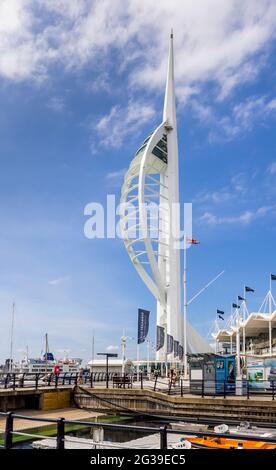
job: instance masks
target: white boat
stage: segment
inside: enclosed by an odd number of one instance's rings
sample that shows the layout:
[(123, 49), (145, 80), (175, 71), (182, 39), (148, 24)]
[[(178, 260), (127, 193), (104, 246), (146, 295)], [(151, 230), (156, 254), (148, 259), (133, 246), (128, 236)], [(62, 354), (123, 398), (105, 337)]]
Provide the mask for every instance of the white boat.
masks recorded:
[[(237, 435), (241, 435), (255, 437), (276, 437), (276, 428), (265, 428), (260, 426), (256, 426), (246, 421), (245, 421), (236, 426), (229, 426), (225, 424), (221, 424), (214, 427), (214, 434)], [(189, 433), (189, 431), (198, 432), (210, 431), (210, 426), (206, 424), (195, 423), (181, 422), (170, 422), (172, 429), (182, 431), (187, 431), (187, 436)]]
[(65, 358), (62, 360), (57, 360), (53, 358), (52, 360), (43, 358), (24, 358), (20, 364), (20, 372), (23, 373), (34, 374), (38, 373), (45, 374), (53, 373), (56, 366), (59, 366), (59, 373), (75, 373), (79, 372), (81, 366), (82, 360), (81, 358)]
[(45, 339), (45, 354), (40, 358), (28, 358), (28, 356), (24, 357), (19, 366), (20, 373), (37, 374), (37, 373), (44, 374), (49, 374), (54, 372), (58, 365), (59, 373), (78, 373), (82, 362), (82, 358), (70, 358), (66, 356), (63, 360), (55, 359), (54, 355), (49, 351), (48, 336), (46, 332)]

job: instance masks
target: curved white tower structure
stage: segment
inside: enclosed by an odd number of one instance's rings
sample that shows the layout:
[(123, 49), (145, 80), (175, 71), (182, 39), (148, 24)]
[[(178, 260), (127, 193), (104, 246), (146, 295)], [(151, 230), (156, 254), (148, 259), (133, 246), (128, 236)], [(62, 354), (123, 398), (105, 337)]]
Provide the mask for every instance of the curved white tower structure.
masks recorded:
[[(163, 113), (163, 120), (153, 133), (146, 138), (136, 153), (125, 176), (121, 192), (121, 232), (127, 251), (134, 266), (144, 282), (157, 300), (157, 325), (163, 328), (164, 336), (164, 344), (157, 353), (157, 360), (164, 361), (182, 358), (180, 353), (183, 348), (178, 348), (178, 343), (183, 347), (183, 322), (181, 312), (180, 248), (177, 244), (180, 230), (178, 149), (174, 81), (173, 34), (171, 34), (166, 88)], [(174, 340), (174, 351), (167, 350), (167, 346), (173, 344)]]

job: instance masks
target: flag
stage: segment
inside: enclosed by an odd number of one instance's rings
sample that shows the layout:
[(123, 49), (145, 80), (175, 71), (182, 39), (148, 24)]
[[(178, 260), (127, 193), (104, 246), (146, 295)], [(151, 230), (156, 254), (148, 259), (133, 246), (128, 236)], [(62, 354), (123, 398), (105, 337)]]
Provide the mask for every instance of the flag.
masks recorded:
[(234, 308), (238, 309), (241, 307), (235, 303), (233, 303), (232, 306)]
[(276, 280), (276, 275), (272, 274), (271, 275), (271, 280)]
[(194, 245), (200, 244), (200, 241), (196, 239), (190, 238), (187, 237), (186, 240), (187, 243)]
[(178, 350), (179, 359), (182, 360), (183, 358), (184, 351), (182, 346), (180, 344)]
[(220, 314), (219, 317), (219, 318), (224, 321), (224, 316), (223, 318)]
[(147, 336), (149, 328), (149, 318), (150, 312), (146, 310), (138, 308), (138, 336), (137, 343), (140, 344), (144, 342)]
[(254, 292), (256, 291), (252, 288), (247, 286), (245, 286), (245, 291), (248, 292)]
[(173, 336), (172, 336), (168, 334), (167, 337), (167, 353), (169, 354), (173, 352), (174, 342)]
[(159, 351), (164, 345), (165, 335), (165, 331), (164, 327), (157, 325), (157, 330), (156, 347), (156, 351)]
[(217, 314), (224, 315), (225, 312), (221, 310), (217, 309)]
[(245, 301), (245, 299), (243, 297), (239, 296), (238, 295), (238, 300), (241, 301)]
[(179, 345), (179, 341), (174, 340), (174, 357), (177, 357), (179, 353), (178, 352)]

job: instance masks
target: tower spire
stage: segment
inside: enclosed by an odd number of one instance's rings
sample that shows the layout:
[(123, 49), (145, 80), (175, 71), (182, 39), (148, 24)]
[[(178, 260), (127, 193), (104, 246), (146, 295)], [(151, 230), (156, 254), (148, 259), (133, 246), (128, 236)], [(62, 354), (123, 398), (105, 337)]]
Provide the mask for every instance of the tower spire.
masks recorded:
[(170, 39), (169, 52), (168, 63), (167, 74), (166, 87), (164, 103), (163, 116), (163, 122), (167, 121), (170, 126), (175, 127), (176, 125), (176, 114), (175, 101), (174, 78), (174, 62), (173, 39), (173, 30), (171, 30)]

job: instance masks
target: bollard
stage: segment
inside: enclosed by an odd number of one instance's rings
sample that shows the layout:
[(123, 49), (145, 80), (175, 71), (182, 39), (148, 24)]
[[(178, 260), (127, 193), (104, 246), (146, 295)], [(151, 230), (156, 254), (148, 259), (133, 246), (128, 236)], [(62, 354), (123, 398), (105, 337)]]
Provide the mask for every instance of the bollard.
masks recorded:
[(90, 387), (93, 388), (93, 372), (91, 372), (90, 379)]
[(7, 389), (8, 387), (9, 377), (10, 377), (9, 373), (8, 373), (5, 378), (4, 388)]
[(160, 449), (167, 449), (167, 427), (166, 425), (162, 428), (160, 428)]
[(57, 422), (57, 449), (64, 449), (65, 447), (65, 427), (64, 418), (59, 418)]
[(181, 397), (183, 397), (183, 379), (180, 379), (181, 389)]
[(249, 382), (247, 379), (247, 399), (251, 398), (250, 397), (250, 393)]
[(275, 390), (274, 386), (275, 384), (273, 379), (272, 384), (272, 400), (275, 400)]
[(201, 395), (203, 399), (204, 397), (204, 380), (202, 380), (202, 386)]
[(5, 436), (4, 441), (4, 445), (5, 449), (11, 449), (13, 444), (13, 433), (12, 435), (13, 429), (13, 413), (11, 412), (10, 411), (7, 415), (6, 419)]
[(143, 389), (143, 373), (141, 373), (141, 389)]
[(154, 386), (154, 391), (156, 391), (157, 381), (158, 377), (156, 374)]

